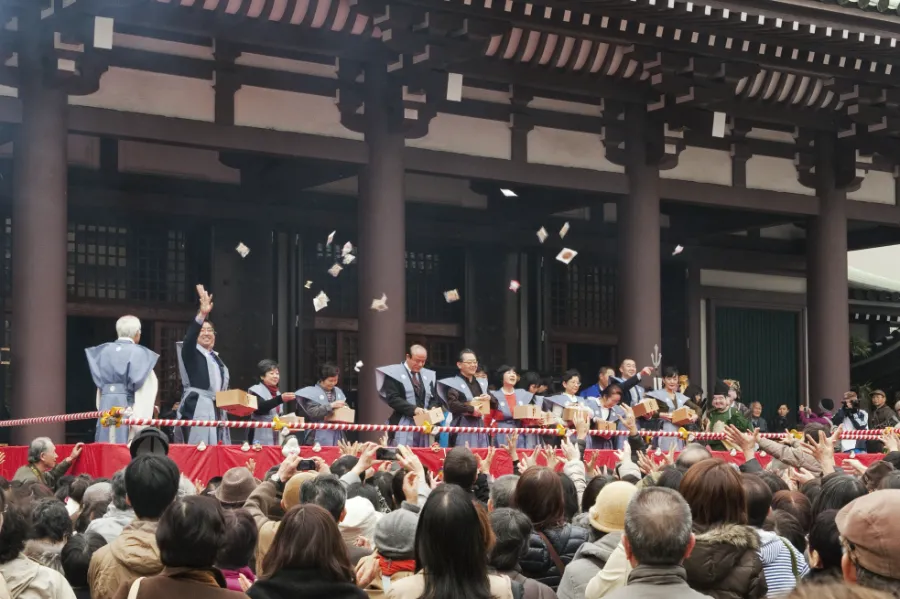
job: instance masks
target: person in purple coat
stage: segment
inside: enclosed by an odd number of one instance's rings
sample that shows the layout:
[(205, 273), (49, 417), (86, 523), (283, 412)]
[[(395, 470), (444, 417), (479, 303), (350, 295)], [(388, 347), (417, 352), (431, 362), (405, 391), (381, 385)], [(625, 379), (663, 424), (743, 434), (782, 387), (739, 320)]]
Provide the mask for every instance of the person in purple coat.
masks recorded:
[(799, 410), (799, 418), (801, 425), (805, 426), (810, 423), (818, 423), (831, 427), (832, 423), (834, 404), (833, 400), (829, 398), (823, 398), (820, 402), (817, 412), (813, 412), (809, 406), (800, 405)]

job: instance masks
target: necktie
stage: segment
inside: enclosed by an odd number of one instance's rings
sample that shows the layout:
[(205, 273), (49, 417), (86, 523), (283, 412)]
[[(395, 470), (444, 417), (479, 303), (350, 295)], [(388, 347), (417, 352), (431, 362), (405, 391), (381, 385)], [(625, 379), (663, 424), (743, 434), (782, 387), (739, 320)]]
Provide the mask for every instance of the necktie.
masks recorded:
[(210, 355), (217, 366), (219, 371), (219, 379), (217, 382), (217, 386), (220, 389), (215, 389), (216, 391), (220, 390), (223, 385), (224, 379), (224, 366), (223, 362), (219, 359), (217, 354), (213, 352), (210, 352)]

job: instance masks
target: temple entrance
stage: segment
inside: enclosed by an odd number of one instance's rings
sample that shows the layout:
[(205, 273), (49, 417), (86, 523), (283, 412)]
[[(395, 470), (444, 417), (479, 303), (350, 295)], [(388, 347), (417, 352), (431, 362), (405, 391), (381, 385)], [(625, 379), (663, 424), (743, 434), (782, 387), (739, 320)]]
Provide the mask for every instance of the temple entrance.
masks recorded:
[(615, 347), (606, 345), (568, 344), (567, 351), (567, 369), (577, 369), (581, 374), (582, 388), (588, 387), (596, 383), (599, 370), (602, 366), (610, 366), (617, 367), (613, 363), (613, 357), (615, 353)]

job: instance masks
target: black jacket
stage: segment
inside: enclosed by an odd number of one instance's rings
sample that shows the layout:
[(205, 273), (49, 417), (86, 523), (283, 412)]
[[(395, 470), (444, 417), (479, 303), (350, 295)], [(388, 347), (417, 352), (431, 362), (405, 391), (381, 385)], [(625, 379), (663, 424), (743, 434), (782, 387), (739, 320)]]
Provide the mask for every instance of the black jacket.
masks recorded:
[[(548, 586), (556, 591), (561, 581), (562, 574), (556, 566), (546, 545), (538, 534), (533, 533), (529, 541), (529, 545), (525, 555), (520, 561), (520, 567), (524, 575)], [(552, 544), (564, 565), (569, 565), (578, 550), (584, 543), (589, 542), (589, 530), (566, 523), (561, 527), (545, 530), (544, 534)]]
[(351, 582), (333, 582), (324, 580), (320, 572), (315, 570), (298, 570), (284, 569), (277, 572), (270, 578), (257, 580), (246, 593), (252, 599), (367, 599), (367, 594)]
[[(210, 379), (207, 358), (198, 348), (198, 340), (202, 325), (195, 318), (190, 321), (183, 340), (182, 351), (182, 359), (190, 386), (200, 389), (210, 389)], [(184, 419), (193, 419), (198, 398), (197, 393), (193, 392), (183, 399), (181, 412)], [(220, 366), (221, 376), (224, 380), (224, 363)]]

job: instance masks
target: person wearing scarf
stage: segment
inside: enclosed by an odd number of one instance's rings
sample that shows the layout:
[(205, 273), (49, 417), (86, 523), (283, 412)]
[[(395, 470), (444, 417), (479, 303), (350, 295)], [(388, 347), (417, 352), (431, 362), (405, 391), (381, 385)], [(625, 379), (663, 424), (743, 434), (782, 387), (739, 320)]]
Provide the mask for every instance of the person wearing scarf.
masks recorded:
[(392, 583), (415, 574), (416, 569), (415, 552), (415, 541), (419, 507), (404, 501), (402, 508), (385, 515), (377, 523), (373, 540), (381, 576), (366, 589), (370, 599), (386, 596), (390, 591)]
[[(258, 363), (257, 367), (260, 382), (248, 389), (248, 393), (257, 396), (257, 409), (251, 416), (251, 420), (269, 422), (273, 421), (275, 416), (280, 416), (285, 412), (284, 403), (295, 401), (295, 394), (291, 392), (283, 393), (279, 390), (280, 374), (279, 364), (271, 359), (264, 359)], [(264, 445), (279, 445), (279, 433), (271, 429), (249, 429), (249, 435), (247, 440)]]
[[(733, 425), (743, 432), (749, 431), (751, 427), (748, 419), (742, 415), (738, 408), (732, 405), (728, 396), (730, 387), (720, 380), (716, 380), (711, 406), (704, 419), (705, 424), (704, 429), (709, 432), (724, 432), (728, 425)], [(709, 448), (716, 451), (722, 451), (730, 449), (723, 441), (715, 440), (708, 442)]]

